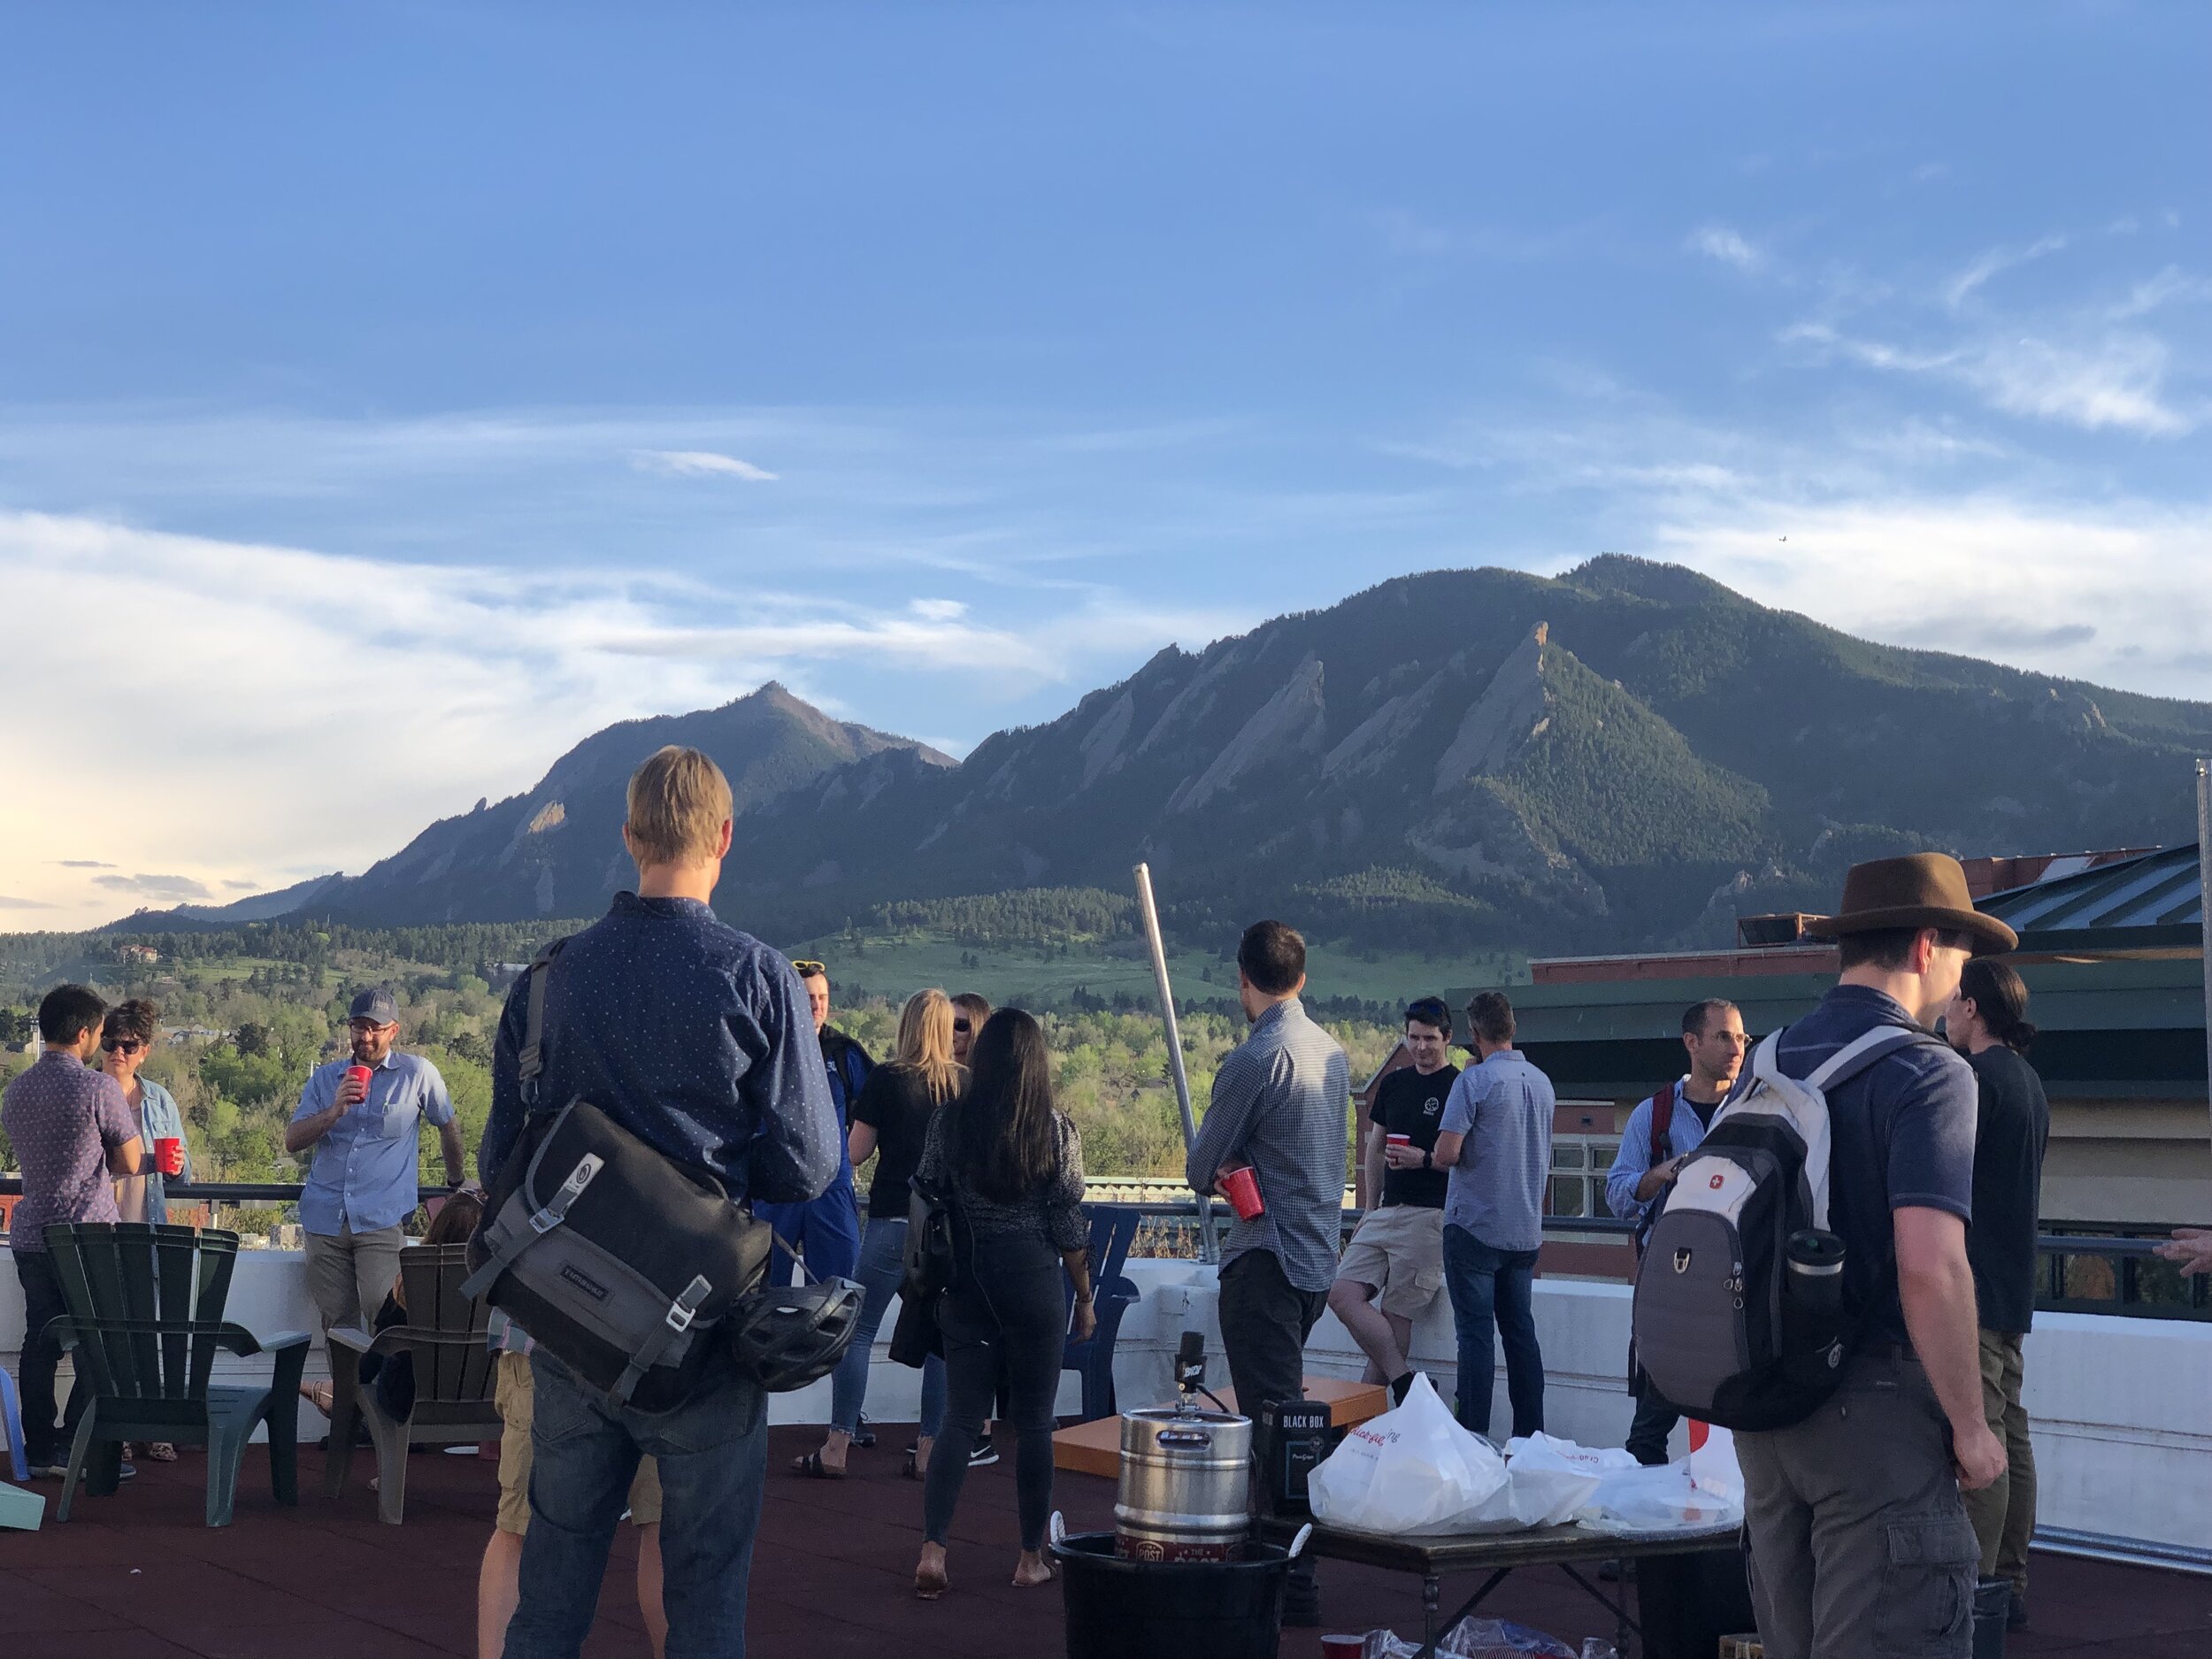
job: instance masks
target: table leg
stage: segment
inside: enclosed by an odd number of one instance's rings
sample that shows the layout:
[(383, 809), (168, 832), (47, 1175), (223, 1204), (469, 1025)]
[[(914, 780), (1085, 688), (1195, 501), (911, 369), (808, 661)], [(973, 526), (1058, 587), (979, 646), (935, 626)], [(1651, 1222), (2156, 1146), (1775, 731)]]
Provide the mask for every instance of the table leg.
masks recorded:
[(1586, 1579), (1568, 1562), (1555, 1563), (1574, 1583), (1616, 1616), (1616, 1648), (1620, 1659), (1630, 1659), (1630, 1644), (1632, 1639), (1640, 1643), (1642, 1633), (1640, 1626), (1631, 1618), (1627, 1609), (1624, 1589), (1618, 1601), (1609, 1598)]
[(1440, 1632), (1438, 1624), (1439, 1609), (1440, 1598), (1440, 1576), (1434, 1573), (1425, 1575), (1423, 1585), (1424, 1636), (1423, 1659), (1433, 1659)]

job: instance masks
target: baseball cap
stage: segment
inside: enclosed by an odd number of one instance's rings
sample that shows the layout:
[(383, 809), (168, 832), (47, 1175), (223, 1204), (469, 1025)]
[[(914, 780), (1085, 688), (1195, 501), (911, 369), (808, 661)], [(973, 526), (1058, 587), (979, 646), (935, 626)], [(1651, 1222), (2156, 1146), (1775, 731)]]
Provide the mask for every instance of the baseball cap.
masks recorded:
[(369, 1019), (380, 1025), (396, 1023), (396, 1006), (391, 993), (383, 987), (373, 987), (358, 993), (351, 1002), (348, 1019)]

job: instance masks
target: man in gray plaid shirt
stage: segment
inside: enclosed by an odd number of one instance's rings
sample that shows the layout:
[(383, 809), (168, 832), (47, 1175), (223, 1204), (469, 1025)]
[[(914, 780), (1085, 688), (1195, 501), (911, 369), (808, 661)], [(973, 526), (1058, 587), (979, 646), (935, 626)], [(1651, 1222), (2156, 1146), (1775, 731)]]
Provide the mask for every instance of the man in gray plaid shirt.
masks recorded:
[[(1304, 940), (1290, 926), (1271, 920), (1256, 923), (1242, 935), (1238, 952), (1240, 999), (1252, 1029), (1246, 1041), (1225, 1058), (1216, 1075), (1208, 1110), (1187, 1162), (1187, 1179), (1194, 1191), (1210, 1194), (1234, 1169), (1249, 1164), (1256, 1178), (1263, 1211), (1233, 1223), (1225, 1244), (1220, 1274), (1219, 1321), (1239, 1410), (1254, 1421), (1254, 1448), (1263, 1467), (1271, 1451), (1258, 1426), (1263, 1403), (1302, 1398), (1302, 1344), (1323, 1311), (1337, 1271), (1341, 1231), (1350, 1094), (1348, 1061), (1339, 1043), (1308, 1017), (1299, 996), (1306, 982)], [(1316, 1623), (1319, 1614), (1310, 1567), (1301, 1563), (1286, 1605), (1286, 1622)]]

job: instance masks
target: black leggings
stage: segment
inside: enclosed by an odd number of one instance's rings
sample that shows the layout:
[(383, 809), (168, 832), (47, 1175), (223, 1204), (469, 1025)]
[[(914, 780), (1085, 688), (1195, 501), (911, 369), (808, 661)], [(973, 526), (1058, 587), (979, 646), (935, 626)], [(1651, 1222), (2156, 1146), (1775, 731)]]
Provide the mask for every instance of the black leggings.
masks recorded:
[(1041, 1239), (986, 1234), (976, 1239), (940, 1307), (949, 1393), (945, 1428), (933, 1446), (925, 1486), (926, 1539), (941, 1546), (946, 1543), (973, 1448), (992, 1409), (1002, 1372), (1009, 1397), (1004, 1422), (1016, 1436), (1015, 1471), (1022, 1549), (1041, 1549), (1050, 1510), (1054, 1472), (1052, 1438), (1068, 1317), (1059, 1254)]

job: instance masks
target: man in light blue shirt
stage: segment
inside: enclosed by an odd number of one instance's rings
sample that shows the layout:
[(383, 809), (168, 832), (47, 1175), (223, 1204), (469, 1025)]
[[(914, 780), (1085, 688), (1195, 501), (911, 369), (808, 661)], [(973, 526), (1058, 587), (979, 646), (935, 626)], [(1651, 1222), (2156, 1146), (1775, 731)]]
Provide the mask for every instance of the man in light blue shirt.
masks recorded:
[(1496, 1342), (1503, 1339), (1515, 1437), (1542, 1430), (1544, 1377), (1532, 1312), (1532, 1279), (1541, 1241), (1541, 1217), (1549, 1173), (1555, 1095), (1548, 1079), (1512, 1048), (1515, 1023), (1510, 1002), (1502, 992), (1479, 993), (1468, 1005), (1472, 1042), (1480, 1063), (1462, 1071), (1448, 1100), (1432, 1156), (1436, 1166), (1450, 1168), (1443, 1233), (1444, 1268), (1457, 1333), (1457, 1397), (1460, 1421), (1470, 1432), (1487, 1435), (1494, 1392)]
[[(296, 1156), (311, 1147), (314, 1156), (298, 1209), (306, 1242), (307, 1277), (325, 1326), (367, 1327), (397, 1277), (403, 1224), (419, 1203), (419, 1125), (426, 1120), (438, 1128), (448, 1184), (457, 1187), (465, 1179), (465, 1150), (449, 1094), (436, 1067), (422, 1056), (396, 1052), (396, 1008), (388, 990), (364, 990), (352, 1002), (349, 1021), (351, 1053), (311, 1073), (285, 1135), (286, 1151)], [(368, 1071), (366, 1087), (352, 1070), (358, 1065)]]
[[(1691, 1070), (1677, 1082), (1665, 1087), (1632, 1110), (1607, 1181), (1607, 1202), (1615, 1216), (1636, 1220), (1635, 1247), (1640, 1260), (1647, 1234), (1677, 1171), (1701, 1142), (1712, 1117), (1731, 1092), (1741, 1067), (1748, 1041), (1737, 1007), (1716, 997), (1691, 1005), (1682, 1018), (1682, 1035)], [(1639, 1402), (1625, 1448), (1646, 1465), (1666, 1463), (1668, 1440), (1680, 1415), (1642, 1376), (1632, 1356), (1631, 1381)]]

